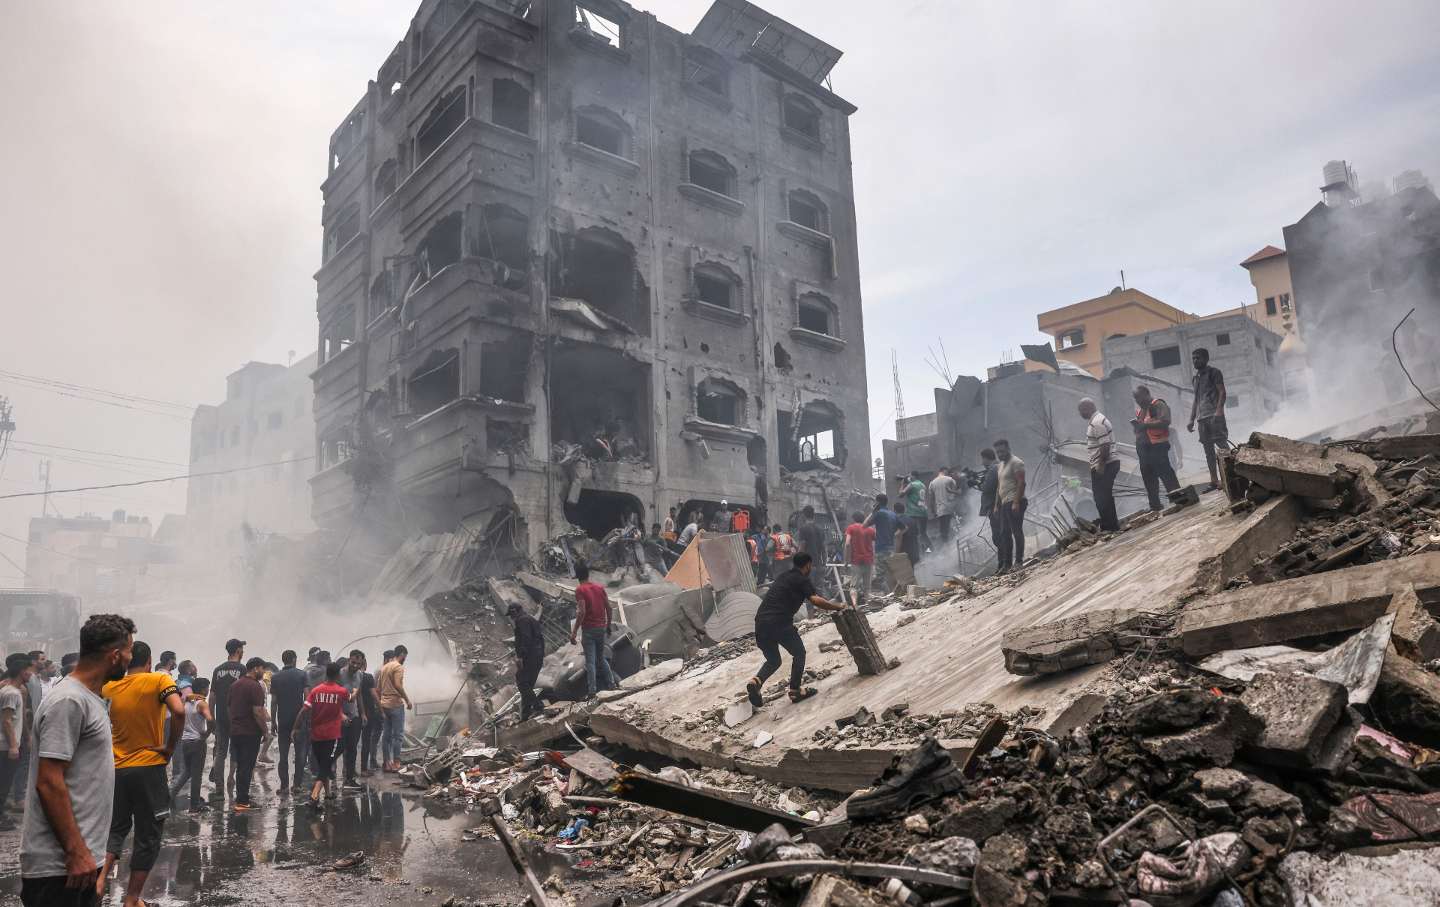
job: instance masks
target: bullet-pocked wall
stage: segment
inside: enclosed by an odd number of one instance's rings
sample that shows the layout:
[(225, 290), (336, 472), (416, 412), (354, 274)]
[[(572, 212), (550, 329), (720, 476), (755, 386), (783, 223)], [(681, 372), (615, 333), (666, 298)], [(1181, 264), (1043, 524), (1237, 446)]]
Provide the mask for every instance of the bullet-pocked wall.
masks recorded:
[(406, 521), (434, 529), (491, 522), (497, 508), (512, 510), (525, 549), (563, 530), (585, 494), (585, 530), (597, 534), (639, 505), (648, 524), (685, 499), (761, 503), (779, 520), (807, 503), (824, 509), (823, 484), (846, 492), (871, 485), (861, 303), (848, 126), (854, 107), (762, 43), (716, 39), (737, 29), (777, 30), (819, 49), (827, 70), (839, 52), (749, 4), (720, 0), (692, 36), (615, 0), (425, 0), (405, 35), (333, 135), (327, 155), (317, 307), (320, 352), (314, 376), (318, 473), (311, 482), (316, 521), (340, 525), (389, 495), (428, 518)]

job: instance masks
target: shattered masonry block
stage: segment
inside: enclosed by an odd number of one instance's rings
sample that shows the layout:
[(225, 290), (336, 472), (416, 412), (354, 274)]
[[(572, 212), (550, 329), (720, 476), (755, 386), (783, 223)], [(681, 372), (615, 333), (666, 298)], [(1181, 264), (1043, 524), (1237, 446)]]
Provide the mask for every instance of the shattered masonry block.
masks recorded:
[(1431, 748), (1440, 748), (1440, 677), (1427, 671), (1418, 664), (1400, 655), (1392, 648), (1386, 655), (1380, 678), (1370, 704), (1382, 726), (1405, 741)]
[(1007, 671), (1023, 676), (1058, 672), (1107, 661), (1119, 655), (1121, 635), (1137, 629), (1145, 616), (1133, 609), (1101, 609), (1050, 623), (1007, 630), (1002, 637), (1002, 650)]
[(1375, 439), (1349, 444), (1351, 449), (1376, 459), (1391, 460), (1403, 460), (1419, 458), (1429, 454), (1440, 456), (1440, 434), (1419, 434)]
[(1347, 691), (1343, 685), (1297, 672), (1285, 674), (1266, 673), (1256, 675), (1241, 697), (1249, 711), (1264, 722), (1264, 729), (1247, 753), (1256, 760), (1276, 765), (1300, 768), (1314, 766), (1329, 734), (1339, 722), (1347, 702)]
[(1236, 453), (1235, 470), (1238, 475), (1261, 487), (1274, 492), (1291, 493), (1307, 498), (1324, 499), (1336, 497), (1348, 481), (1348, 476), (1337, 463), (1316, 457), (1276, 452), (1261, 449), (1243, 448)]
[(1440, 551), (1335, 570), (1328, 572), (1223, 592), (1187, 603), (1176, 625), (1185, 654), (1194, 658), (1229, 649), (1278, 644), (1334, 632), (1364, 629), (1385, 613), (1395, 592), (1412, 584), (1423, 601), (1440, 593)]
[(1178, 733), (1163, 736), (1144, 738), (1139, 742), (1143, 749), (1165, 762), (1192, 761), (1218, 766), (1228, 766), (1233, 760), (1238, 749), (1256, 740), (1262, 729), (1262, 723), (1251, 714), (1242, 701), (1234, 697), (1224, 696), (1218, 698), (1218, 716), (1211, 721)]
[(1252, 432), (1249, 439), (1249, 447), (1277, 453), (1314, 457), (1319, 458), (1324, 456), (1326, 448), (1322, 445), (1310, 442), (1300, 441), (1277, 435), (1259, 432)]
[(1394, 593), (1388, 610), (1396, 615), (1391, 640), (1397, 651), (1403, 656), (1417, 662), (1426, 662), (1440, 658), (1440, 624), (1424, 608), (1413, 586), (1407, 586)]

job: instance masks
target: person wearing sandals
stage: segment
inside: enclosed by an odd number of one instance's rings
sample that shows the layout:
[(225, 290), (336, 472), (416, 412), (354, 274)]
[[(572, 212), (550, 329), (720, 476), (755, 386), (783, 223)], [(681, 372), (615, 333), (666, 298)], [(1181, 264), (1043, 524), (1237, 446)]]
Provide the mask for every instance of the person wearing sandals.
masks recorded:
[(315, 771), (315, 776), (308, 802), (312, 808), (320, 808), (323, 796), (328, 795), (333, 787), (336, 746), (342, 735), (342, 727), (348, 720), (344, 714), (344, 705), (350, 694), (340, 683), (340, 662), (332, 662), (325, 667), (325, 680), (310, 691), (295, 720), (296, 731), (300, 728), (303, 718), (310, 717), (310, 738)]
[(803, 641), (794, 624), (794, 615), (806, 601), (823, 610), (842, 611), (848, 606), (832, 602), (818, 594), (810, 578), (814, 564), (811, 554), (803, 552), (794, 556), (791, 568), (780, 575), (771, 583), (756, 613), (756, 644), (765, 658), (763, 665), (746, 686), (748, 700), (757, 708), (763, 706), (762, 690), (764, 683), (781, 665), (780, 649), (784, 648), (791, 656), (791, 672), (788, 696), (793, 703), (815, 695), (816, 690), (802, 686), (806, 653)]

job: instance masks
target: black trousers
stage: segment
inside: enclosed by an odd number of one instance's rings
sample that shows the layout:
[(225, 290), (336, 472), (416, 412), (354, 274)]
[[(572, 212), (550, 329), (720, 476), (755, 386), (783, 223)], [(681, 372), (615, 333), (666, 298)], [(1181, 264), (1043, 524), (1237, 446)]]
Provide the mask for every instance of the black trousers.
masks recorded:
[(1017, 509), (1006, 503), (998, 503), (994, 506), (999, 512), (1000, 536), (997, 542), (998, 560), (998, 569), (1004, 569), (1023, 564), (1025, 553), (1024, 514), (1028, 506), (1028, 499), (1021, 498)]
[(1000, 517), (999, 508), (997, 504), (992, 504), (990, 510), (985, 515), (989, 522), (992, 542), (998, 552), (1000, 545), (1001, 533), (1002, 527)]
[(520, 659), (516, 674), (516, 683), (521, 699), (521, 720), (523, 721), (543, 710), (540, 700), (535, 691), (535, 687), (542, 664), (542, 659), (538, 657)]
[(291, 777), (289, 760), (292, 744), (295, 750), (295, 783), (301, 783), (304, 774), (301, 750), (298, 740), (294, 739), (293, 727), (294, 723), (294, 715), (289, 716), (277, 716), (278, 764), (278, 773), (281, 790), (289, 788), (291, 784)]
[(215, 730), (215, 749), (214, 762), (209, 776), (213, 786), (211, 796), (223, 798), (225, 789), (227, 760), (230, 750), (229, 718), (228, 714), (216, 713), (214, 722)]
[(1100, 471), (1091, 470), (1091, 482), (1092, 492), (1099, 514), (1099, 524), (1102, 531), (1119, 531), (1119, 527), (1114, 494), (1114, 484), (1120, 469), (1119, 460), (1109, 460)]
[(258, 734), (247, 734), (230, 736), (231, 756), (235, 761), (236, 776), (235, 781), (235, 803), (240, 804), (250, 804), (250, 787), (262, 737)]
[(782, 662), (780, 649), (784, 648), (791, 656), (790, 689), (801, 690), (805, 666), (806, 652), (803, 641), (793, 623), (764, 623), (756, 622), (756, 644), (765, 657), (765, 661), (755, 676), (763, 683), (778, 670)]
[(1158, 489), (1162, 481), (1168, 493), (1179, 488), (1179, 482), (1173, 467), (1169, 461), (1170, 442), (1166, 441), (1155, 444), (1143, 444), (1136, 446), (1143, 481), (1147, 494), (1149, 506), (1152, 511), (1162, 510)]
[(356, 782), (357, 777), (357, 760), (360, 742), (363, 732), (361, 721), (357, 715), (344, 725), (342, 732), (344, 779), (346, 783)]
[(335, 739), (315, 740), (311, 742), (311, 747), (315, 760), (315, 772), (316, 780), (325, 781), (334, 781), (334, 759), (337, 745), (339, 741)]
[(119, 857), (133, 826), (134, 844), (130, 861), (130, 871), (150, 871), (159, 856), (164, 824), (170, 813), (170, 797), (167, 782), (167, 765), (116, 768), (112, 819), (106, 851)]
[(22, 765), (22, 760), (9, 758), (8, 751), (0, 751), (0, 795), (0, 817), (6, 816), (10, 799), (9, 794), (13, 783), (19, 772)]
[(953, 514), (940, 514), (937, 518), (939, 525), (939, 529), (942, 541), (947, 542), (951, 539), (952, 523), (954, 518)]
[(78, 888), (66, 888), (67, 876), (60, 876), (22, 879), (20, 897), (23, 907), (97, 907), (100, 903), (95, 884), (83, 885)]
[(361, 763), (362, 770), (372, 771), (378, 768), (377, 753), (379, 749), (379, 743), (384, 727), (383, 718), (376, 708), (367, 718), (367, 722), (362, 732)]

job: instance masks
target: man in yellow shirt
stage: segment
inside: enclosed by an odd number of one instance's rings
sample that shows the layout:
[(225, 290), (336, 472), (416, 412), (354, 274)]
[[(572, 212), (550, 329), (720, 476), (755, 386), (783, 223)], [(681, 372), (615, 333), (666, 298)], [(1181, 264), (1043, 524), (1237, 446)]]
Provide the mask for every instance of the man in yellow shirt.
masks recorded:
[[(135, 841), (123, 906), (137, 906), (146, 880), (159, 855), (164, 822), (169, 816), (167, 765), (184, 731), (185, 709), (175, 682), (168, 674), (153, 672), (150, 646), (142, 641), (135, 641), (129, 671), (122, 679), (105, 684), (100, 693), (109, 701), (115, 771), (114, 805), (103, 877), (107, 877), (120, 854), (133, 826)], [(167, 734), (166, 713), (170, 718)]]

